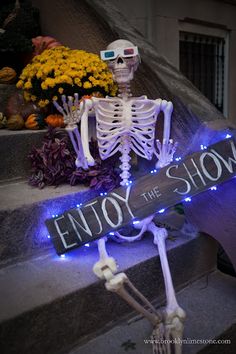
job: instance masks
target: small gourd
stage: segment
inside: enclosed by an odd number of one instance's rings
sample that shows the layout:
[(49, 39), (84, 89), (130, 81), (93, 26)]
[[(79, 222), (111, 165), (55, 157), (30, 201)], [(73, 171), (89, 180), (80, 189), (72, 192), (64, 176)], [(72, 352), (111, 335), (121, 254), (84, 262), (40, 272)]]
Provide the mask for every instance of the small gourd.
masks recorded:
[(10, 67), (3, 67), (0, 71), (0, 84), (9, 84), (15, 81), (17, 75), (14, 69)]
[(28, 129), (35, 130), (41, 129), (45, 127), (45, 123), (43, 115), (36, 113), (34, 113), (29, 115), (25, 123), (25, 127)]
[(51, 126), (52, 127), (61, 127), (61, 128), (65, 126), (64, 121), (64, 119), (62, 115), (56, 114), (50, 114), (45, 120), (47, 124)]
[(22, 116), (18, 114), (14, 114), (16, 115), (12, 115), (8, 118), (7, 123), (7, 128), (11, 130), (19, 130), (23, 129), (25, 122), (24, 124), (24, 120)]
[(7, 119), (5, 115), (1, 112), (0, 113), (0, 129), (6, 128), (7, 124)]

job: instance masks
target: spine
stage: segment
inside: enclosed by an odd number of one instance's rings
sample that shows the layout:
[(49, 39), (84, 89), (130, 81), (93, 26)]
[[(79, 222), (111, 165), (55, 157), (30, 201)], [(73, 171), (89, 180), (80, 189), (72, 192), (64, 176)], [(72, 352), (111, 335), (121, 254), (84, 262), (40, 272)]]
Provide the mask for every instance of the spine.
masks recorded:
[(120, 151), (122, 155), (121, 154), (120, 161), (122, 162), (120, 166), (119, 166), (122, 171), (122, 172), (120, 175), (120, 176), (122, 180), (120, 184), (123, 186), (127, 185), (129, 182), (129, 178), (131, 174), (129, 172), (131, 166), (129, 163), (129, 162), (131, 158), (129, 154), (130, 154), (130, 137), (127, 135), (126, 135), (121, 138), (121, 140)]

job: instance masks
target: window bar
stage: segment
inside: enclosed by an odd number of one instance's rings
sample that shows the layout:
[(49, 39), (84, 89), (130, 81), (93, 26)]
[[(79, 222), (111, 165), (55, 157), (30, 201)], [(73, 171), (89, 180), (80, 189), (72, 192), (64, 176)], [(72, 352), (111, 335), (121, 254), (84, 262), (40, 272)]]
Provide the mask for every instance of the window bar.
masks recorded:
[(224, 64), (225, 66), (225, 41), (226, 40), (222, 39), (222, 43), (221, 46), (222, 50), (221, 54), (222, 60), (222, 78), (221, 76), (222, 90), (221, 95), (222, 101), (221, 110), (223, 113), (224, 107), (224, 78), (225, 72), (224, 74), (225, 69)]
[(218, 109), (220, 109), (220, 105), (219, 90), (219, 86), (220, 70), (220, 54), (219, 41), (217, 41), (216, 44), (216, 91), (215, 104)]

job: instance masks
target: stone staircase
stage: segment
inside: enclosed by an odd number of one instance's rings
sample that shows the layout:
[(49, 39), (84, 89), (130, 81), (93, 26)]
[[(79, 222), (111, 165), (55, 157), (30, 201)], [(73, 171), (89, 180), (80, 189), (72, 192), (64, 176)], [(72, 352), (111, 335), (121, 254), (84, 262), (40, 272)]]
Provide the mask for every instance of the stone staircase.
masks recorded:
[[(148, 339), (151, 329), (148, 322), (133, 313), (130, 307), (115, 295), (106, 291), (103, 282), (97, 279), (92, 271), (93, 264), (97, 261), (98, 255), (95, 244), (72, 251), (63, 258), (56, 255), (44, 224), (45, 219), (62, 212), (96, 196), (97, 192), (81, 187), (60, 186), (59, 188), (50, 187), (40, 190), (31, 187), (26, 183), (30, 168), (27, 158), (31, 145), (40, 144), (44, 131), (26, 131), (14, 132), (0, 129), (0, 159), (2, 168), (0, 170), (0, 217), (1, 227), (0, 252), (0, 354), (99, 354), (104, 352), (118, 354), (129, 352), (138, 354), (152, 353), (151, 344), (144, 344), (144, 339)], [(150, 72), (146, 64), (142, 66), (137, 83), (137, 91), (145, 90), (149, 97), (164, 97), (174, 101), (175, 113), (173, 126), (174, 138), (180, 142), (180, 156), (198, 148), (200, 140), (203, 144), (210, 143), (216, 134), (214, 129), (228, 129), (219, 112), (172, 67), (156, 54), (155, 50), (136, 32), (131, 28), (107, 2), (100, 2), (96, 0), (76, 2), (59, 0), (57, 7), (52, 0), (39, 10), (50, 13), (50, 25), (58, 23), (58, 13), (68, 17), (67, 29), (75, 43), (81, 40), (80, 47), (89, 50), (105, 48), (105, 44), (112, 40), (115, 34), (122, 38), (131, 39), (142, 48), (144, 63), (151, 63), (154, 72)], [(235, 354), (235, 330), (236, 280), (217, 271), (216, 266), (217, 242), (208, 235), (188, 232), (184, 219), (172, 210), (167, 214), (160, 214), (158, 221), (171, 226), (170, 237), (167, 243), (169, 261), (178, 300), (187, 313), (186, 327), (184, 337), (192, 339), (211, 339), (221, 336), (232, 341), (231, 345), (212, 346), (184, 345), (184, 353), (189, 354), (201, 351), (206, 354), (215, 353)], [(159, 256), (150, 236), (146, 235), (142, 241), (127, 245), (108, 242), (108, 251), (119, 263), (121, 271), (125, 271), (135, 285), (157, 308), (164, 303), (164, 289)], [(105, 26), (94, 12), (89, 12), (90, 3), (94, 5), (107, 22)], [(73, 6), (77, 7), (62, 11), (63, 6)], [(79, 22), (82, 31), (74, 29)], [(86, 36), (76, 35), (86, 31)], [(108, 24), (113, 31), (107, 32)], [(78, 16), (79, 10), (82, 16)], [(212, 135), (208, 132), (212, 129)]]

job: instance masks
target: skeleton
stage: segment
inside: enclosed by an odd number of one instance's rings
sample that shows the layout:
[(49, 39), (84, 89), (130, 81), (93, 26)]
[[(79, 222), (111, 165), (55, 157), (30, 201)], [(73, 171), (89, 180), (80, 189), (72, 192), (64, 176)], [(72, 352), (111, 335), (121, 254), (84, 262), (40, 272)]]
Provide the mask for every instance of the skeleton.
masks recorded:
[[(130, 83), (139, 64), (140, 60), (137, 48), (131, 42), (124, 40), (117, 40), (109, 45), (106, 50), (101, 52), (101, 58), (108, 61), (108, 65), (118, 86), (118, 97), (95, 98), (86, 99), (79, 104), (78, 97), (62, 97), (63, 108), (56, 103), (57, 108), (64, 116), (64, 120), (68, 123), (67, 129), (77, 155), (76, 166), (86, 168), (95, 164), (94, 160), (89, 151), (88, 126), (89, 111), (94, 109), (96, 118), (96, 127), (98, 146), (101, 159), (105, 160), (118, 152), (120, 152), (121, 186), (129, 185), (130, 171), (130, 154), (132, 150), (140, 157), (151, 160), (154, 154), (157, 159), (156, 168), (164, 167), (172, 161), (176, 146), (170, 138), (170, 123), (173, 107), (172, 103), (162, 99), (150, 100), (146, 96), (138, 97), (132, 97), (130, 89)], [(136, 236), (130, 237), (124, 236), (118, 232), (113, 233), (113, 238), (119, 242), (133, 242), (142, 238), (145, 231), (151, 232), (154, 237), (154, 244), (158, 246), (164, 279), (167, 301), (166, 307), (161, 311), (157, 311), (143, 295), (137, 290), (124, 273), (115, 274), (117, 270), (116, 261), (107, 255), (105, 244), (105, 239), (99, 239), (98, 244), (100, 258), (93, 268), (94, 273), (99, 277), (106, 280), (105, 286), (107, 290), (115, 292), (124, 299), (136, 310), (148, 319), (154, 327), (153, 336), (154, 342), (153, 347), (154, 353), (171, 353), (171, 347), (169, 343), (157, 343), (161, 339), (181, 339), (183, 334), (183, 324), (185, 317), (185, 313), (177, 302), (167, 258), (165, 243), (167, 236), (166, 229), (157, 227), (153, 221), (154, 214), (134, 225), (134, 227), (140, 230)], [(155, 140), (155, 129), (157, 117), (161, 110), (164, 114), (164, 127), (162, 144), (159, 140)], [(181, 348), (180, 341), (175, 344), (175, 354), (181, 354)], [(81, 122), (81, 138), (76, 124)], [(128, 290), (134, 293), (140, 302), (133, 298)]]

